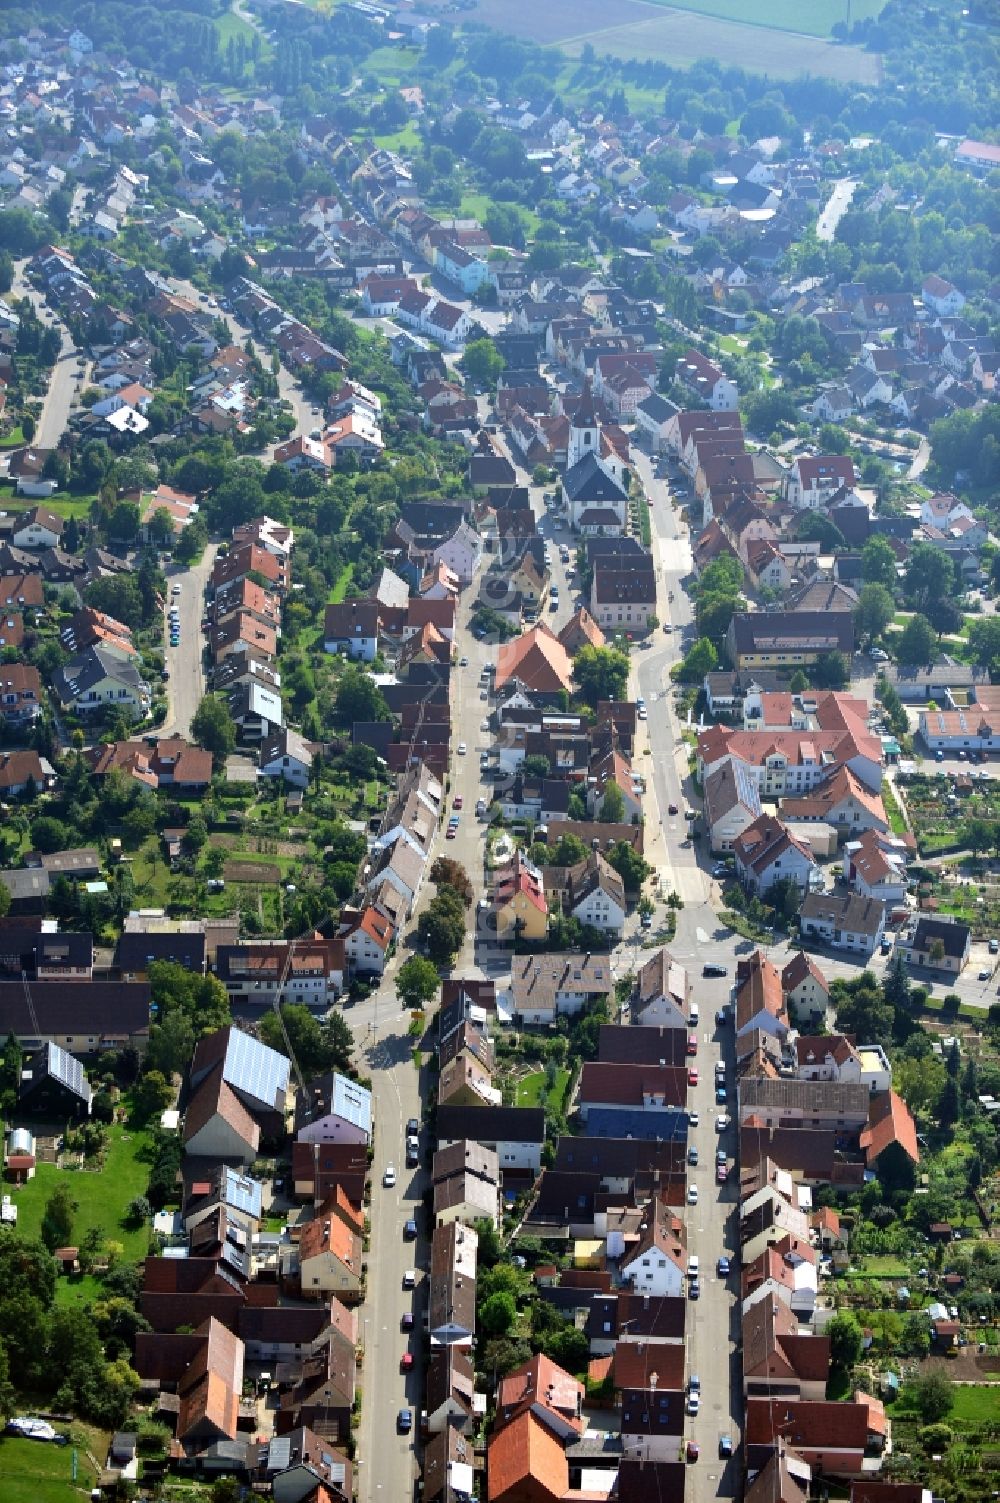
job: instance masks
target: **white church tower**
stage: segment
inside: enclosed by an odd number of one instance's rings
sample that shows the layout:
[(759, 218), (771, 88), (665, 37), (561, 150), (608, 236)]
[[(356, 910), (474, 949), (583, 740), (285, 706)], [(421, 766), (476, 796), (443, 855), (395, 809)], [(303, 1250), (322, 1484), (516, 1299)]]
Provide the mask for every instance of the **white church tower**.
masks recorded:
[(589, 377), (584, 384), (581, 399), (571, 420), (567, 448), (567, 471), (590, 454), (600, 459), (600, 431), (594, 411), (592, 392)]

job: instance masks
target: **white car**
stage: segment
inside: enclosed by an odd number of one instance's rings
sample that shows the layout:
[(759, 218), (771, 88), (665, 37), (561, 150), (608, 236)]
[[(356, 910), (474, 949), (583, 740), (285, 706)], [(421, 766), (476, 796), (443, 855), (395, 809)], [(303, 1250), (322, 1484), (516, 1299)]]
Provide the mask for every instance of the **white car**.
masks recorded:
[(480, 732), (488, 732), (490, 728), (490, 723), (488, 719), (484, 719), (480, 724)]
[(174, 583), (171, 588), (171, 595), (175, 597), (181, 595), (182, 588), (179, 583)]
[(688, 1185), (687, 1196), (687, 1203), (690, 1205), (696, 1205), (698, 1202), (698, 1187), (694, 1184)]
[(690, 1127), (697, 1127), (699, 1124), (699, 1115), (697, 1111), (688, 1111), (688, 1122)]
[(687, 1414), (693, 1416), (699, 1414), (700, 1404), (700, 1395), (697, 1391), (688, 1394), (686, 1405)]
[(719, 1133), (724, 1132), (729, 1128), (730, 1120), (727, 1114), (720, 1114), (716, 1120), (716, 1128)]
[(696, 1278), (699, 1276), (700, 1262), (698, 1255), (690, 1255), (688, 1259), (687, 1268), (687, 1273), (689, 1277)]
[(383, 1186), (387, 1188), (391, 1188), (395, 1186), (396, 1182), (396, 1168), (391, 1164), (386, 1167), (383, 1177)]

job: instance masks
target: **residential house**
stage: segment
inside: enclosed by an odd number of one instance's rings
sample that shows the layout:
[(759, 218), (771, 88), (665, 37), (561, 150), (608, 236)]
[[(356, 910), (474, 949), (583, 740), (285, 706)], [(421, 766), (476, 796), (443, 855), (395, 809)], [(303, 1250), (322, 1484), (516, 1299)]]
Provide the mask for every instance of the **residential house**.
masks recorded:
[(825, 1400), (830, 1363), (830, 1341), (828, 1337), (801, 1332), (798, 1321), (787, 1304), (779, 1298), (757, 1300), (747, 1312), (742, 1321), (743, 1394), (746, 1400), (763, 1397), (775, 1400), (789, 1400), (813, 1402)]
[(362, 1297), (363, 1217), (360, 1208), (352, 1207), (342, 1188), (338, 1190), (318, 1209), (315, 1218), (302, 1227), (298, 1245), (298, 1273), (302, 1296), (307, 1299), (332, 1295), (351, 1304)]
[(856, 840), (848, 840), (844, 849), (844, 877), (851, 887), (863, 897), (874, 898), (891, 905), (905, 903), (908, 885), (907, 873), (908, 843), (900, 837), (871, 828)]
[(808, 1239), (785, 1236), (766, 1247), (754, 1261), (745, 1265), (741, 1277), (742, 1311), (744, 1316), (758, 1302), (776, 1299), (785, 1304), (793, 1315), (804, 1321), (810, 1320), (815, 1308), (817, 1292), (817, 1256)]
[(644, 1208), (637, 1241), (622, 1257), (620, 1267), (622, 1278), (630, 1280), (637, 1293), (661, 1296), (683, 1297), (686, 1291), (687, 1273), (687, 1255), (685, 1229), (682, 1221), (670, 1207), (654, 1194)]
[(574, 1016), (592, 1002), (609, 998), (613, 989), (613, 978), (607, 957), (600, 955), (547, 954), (538, 956), (514, 956), (512, 960), (510, 989), (506, 996), (507, 1005), (520, 1026), (550, 1026), (559, 1015)]
[(848, 456), (816, 455), (803, 455), (795, 459), (785, 481), (785, 497), (793, 508), (814, 510), (827, 506), (840, 492), (853, 490), (857, 482), (853, 462)]
[(498, 1154), (494, 1149), (467, 1140), (459, 1141), (437, 1151), (434, 1156), (432, 1170), (434, 1225), (441, 1226), (456, 1220), (470, 1225), (481, 1219), (489, 1220), (495, 1227), (499, 1224), (500, 1204), (500, 1174)]
[(636, 977), (631, 1003), (633, 1021), (645, 1027), (659, 1027), (687, 1029), (689, 1021), (690, 985), (686, 969), (663, 947), (657, 951), (640, 967)]
[(617, 871), (597, 852), (592, 852), (579, 866), (569, 869), (563, 903), (565, 912), (583, 924), (599, 929), (609, 935), (620, 936), (623, 931), (627, 908), (623, 881)]
[(509, 935), (519, 936), (528, 941), (544, 939), (548, 925), (548, 908), (541, 869), (533, 866), (518, 849), (509, 868), (498, 875), (494, 890), (494, 902), (497, 936), (501, 939)]
[(885, 1411), (878, 1401), (859, 1393), (852, 1402), (801, 1401), (776, 1403), (770, 1398), (750, 1398), (746, 1404), (745, 1441), (748, 1466), (752, 1472), (768, 1462), (782, 1442), (809, 1466), (831, 1477), (859, 1478), (871, 1471), (877, 1471), (886, 1440)]
[(713, 853), (732, 852), (735, 841), (761, 817), (762, 808), (757, 780), (746, 763), (734, 756), (725, 760), (709, 775), (704, 784), (704, 821), (710, 837), (710, 848)]
[(17, 1088), (17, 1101), (19, 1112), (43, 1115), (49, 1121), (81, 1121), (91, 1116), (93, 1092), (80, 1061), (50, 1040), (37, 1052), (29, 1056), (24, 1062)]
[(427, 1312), (427, 1328), (432, 1350), (438, 1346), (456, 1346), (467, 1348), (471, 1345), (475, 1331), (475, 1306), (478, 1236), (472, 1228), (456, 1220), (436, 1228), (432, 1234)]
[(815, 861), (807, 844), (791, 832), (783, 820), (763, 813), (733, 840), (731, 847), (735, 860), (737, 876), (745, 888), (756, 895), (764, 894), (777, 882), (791, 881), (802, 893), (810, 890), (817, 870)]
[(789, 1031), (789, 1022), (780, 972), (759, 948), (747, 959), (740, 959), (737, 966), (735, 1019), (737, 1039), (760, 1030), (782, 1041)]
[(541, 1152), (545, 1137), (544, 1112), (539, 1108), (492, 1106), (446, 1106), (438, 1107), (437, 1118), (438, 1140), (441, 1147), (466, 1139), (479, 1143), (496, 1151), (505, 1181), (511, 1173), (522, 1171), (537, 1174), (541, 1161)]
[(790, 1017), (798, 1026), (813, 1027), (825, 1021), (829, 999), (829, 986), (822, 972), (812, 957), (800, 949), (785, 966), (781, 974), (781, 984)]
[(352, 1079), (337, 1072), (330, 1072), (311, 1082), (296, 1098), (296, 1138), (297, 1142), (369, 1144), (372, 1138), (372, 1097), (370, 1091)]
[(853, 617), (847, 612), (828, 613), (816, 611), (768, 611), (734, 614), (727, 633), (727, 651), (731, 662), (739, 669), (787, 667), (793, 669), (814, 663), (822, 656), (837, 650), (850, 659), (854, 650)]
[(355, 600), (326, 606), (324, 622), (324, 648), (329, 653), (342, 653), (360, 661), (372, 662), (378, 650), (379, 620), (379, 606), (376, 600)]
[(885, 1157), (884, 1169), (891, 1167), (897, 1170), (904, 1164), (910, 1171), (920, 1160), (915, 1122), (906, 1104), (896, 1092), (891, 1089), (875, 1093), (870, 1096), (868, 1122), (860, 1134), (859, 1145), (865, 1154), (867, 1168), (872, 1172), (882, 1172), (879, 1166)]
[(920, 915), (916, 921), (912, 936), (906, 947), (910, 964), (958, 976), (968, 961), (971, 944), (971, 927), (957, 920)]
[(103, 647), (92, 647), (53, 674), (53, 689), (63, 707), (83, 716), (113, 708), (126, 710), (141, 720), (149, 711), (151, 700), (150, 686), (143, 681), (138, 667), (131, 662), (124, 662)]
[(800, 934), (805, 938), (811, 937), (836, 949), (845, 949), (864, 955), (872, 955), (880, 945), (885, 928), (885, 906), (881, 901), (852, 894), (845, 896), (813, 892), (806, 895), (799, 909)]

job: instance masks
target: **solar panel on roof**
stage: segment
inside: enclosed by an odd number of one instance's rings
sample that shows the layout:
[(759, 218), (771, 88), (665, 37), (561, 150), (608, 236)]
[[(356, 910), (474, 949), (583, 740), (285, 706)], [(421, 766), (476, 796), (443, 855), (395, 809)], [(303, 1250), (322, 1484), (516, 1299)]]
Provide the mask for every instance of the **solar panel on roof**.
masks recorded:
[(49, 1043), (47, 1047), (47, 1073), (85, 1100), (90, 1099), (91, 1089), (86, 1080), (82, 1064), (77, 1059), (55, 1044)]
[(291, 1440), (289, 1436), (272, 1438), (268, 1446), (267, 1459), (267, 1466), (269, 1471), (277, 1471), (289, 1467), (291, 1458)]
[(227, 1167), (225, 1171), (224, 1196), (226, 1203), (235, 1209), (259, 1218), (262, 1205), (262, 1191), (260, 1183), (238, 1173)]
[(283, 1104), (282, 1099), (288, 1088), (290, 1064), (286, 1057), (237, 1029), (231, 1029), (227, 1046), (222, 1077), (234, 1090), (272, 1109)]

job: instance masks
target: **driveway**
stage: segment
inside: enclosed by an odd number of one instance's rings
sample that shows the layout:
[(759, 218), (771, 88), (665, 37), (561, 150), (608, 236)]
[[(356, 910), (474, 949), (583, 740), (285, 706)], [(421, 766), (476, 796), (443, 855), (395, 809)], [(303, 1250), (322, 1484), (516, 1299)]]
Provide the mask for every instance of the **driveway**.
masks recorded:
[(191, 568), (176, 567), (168, 570), (168, 589), (180, 586), (180, 595), (169, 594), (165, 612), (174, 604), (178, 607), (181, 628), (179, 645), (169, 646), (169, 629), (165, 653), (165, 663), (170, 676), (167, 682), (168, 710), (162, 733), (189, 737), (191, 723), (205, 690), (205, 678), (203, 652), (206, 639), (201, 626), (205, 603), (205, 589), (215, 561), (218, 546), (214, 543), (207, 546), (201, 560)]

